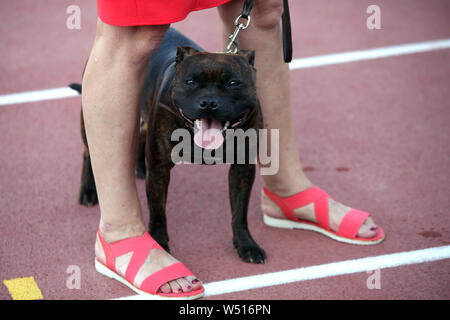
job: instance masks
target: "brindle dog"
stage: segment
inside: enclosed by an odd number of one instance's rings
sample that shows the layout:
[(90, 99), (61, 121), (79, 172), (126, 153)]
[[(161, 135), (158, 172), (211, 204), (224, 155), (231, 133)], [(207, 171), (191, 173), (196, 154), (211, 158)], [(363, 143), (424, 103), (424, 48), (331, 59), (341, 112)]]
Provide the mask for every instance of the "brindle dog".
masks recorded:
[[(247, 216), (249, 200), (255, 176), (255, 165), (251, 153), (259, 145), (252, 145), (252, 139), (244, 140), (245, 162), (238, 163), (238, 149), (241, 147), (233, 135), (225, 135), (228, 129), (257, 130), (262, 128), (262, 115), (255, 87), (254, 51), (241, 51), (236, 54), (208, 53), (180, 33), (170, 28), (166, 34), (160, 48), (151, 58), (144, 84), (141, 100), (141, 120), (138, 151), (136, 159), (136, 175), (140, 178), (146, 178), (146, 191), (150, 215), (149, 232), (160, 245), (169, 251), (165, 209), (171, 170), (175, 164), (172, 157), (174, 148), (179, 142), (173, 140), (172, 133), (177, 129), (182, 129), (191, 137), (186, 145), (193, 151), (189, 154), (185, 149), (180, 153), (184, 161), (193, 162), (210, 163), (205, 157), (195, 158), (208, 151), (209, 156), (224, 163), (231, 162), (229, 172), (229, 197), (231, 201), (233, 242), (243, 262), (264, 263), (267, 255), (256, 243), (248, 231)], [(95, 205), (98, 201), (82, 116), (81, 129), (85, 147), (79, 201), (83, 205)], [(205, 132), (209, 131), (216, 134), (205, 138)], [(212, 141), (217, 143), (211, 147), (208, 143)], [(71, 86), (81, 91), (81, 87)], [(226, 156), (231, 152), (232, 156)]]

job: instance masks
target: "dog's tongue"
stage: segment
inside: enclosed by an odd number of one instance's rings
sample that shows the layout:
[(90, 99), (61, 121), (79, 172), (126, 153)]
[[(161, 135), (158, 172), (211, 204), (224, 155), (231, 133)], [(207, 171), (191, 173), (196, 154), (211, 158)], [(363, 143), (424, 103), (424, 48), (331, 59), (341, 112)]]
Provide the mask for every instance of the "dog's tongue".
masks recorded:
[(207, 149), (217, 149), (223, 144), (224, 140), (222, 133), (221, 134), (222, 125), (220, 121), (212, 119), (200, 119), (200, 129), (195, 133), (194, 137), (194, 141), (196, 145), (202, 148)]

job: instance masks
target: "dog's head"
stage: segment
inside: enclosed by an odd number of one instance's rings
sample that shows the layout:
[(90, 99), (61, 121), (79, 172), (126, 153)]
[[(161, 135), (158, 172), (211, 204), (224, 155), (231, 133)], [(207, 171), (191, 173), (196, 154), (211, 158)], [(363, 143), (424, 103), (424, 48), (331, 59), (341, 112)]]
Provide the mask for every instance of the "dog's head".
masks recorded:
[[(178, 47), (176, 58), (176, 72), (174, 84), (172, 91), (172, 101), (185, 119), (194, 129), (202, 131), (221, 130), (230, 129), (239, 127), (257, 104), (257, 98), (255, 84), (254, 51), (241, 51), (236, 54), (214, 53), (200, 52), (192, 47)], [(203, 147), (201, 141), (197, 139), (196, 143)]]

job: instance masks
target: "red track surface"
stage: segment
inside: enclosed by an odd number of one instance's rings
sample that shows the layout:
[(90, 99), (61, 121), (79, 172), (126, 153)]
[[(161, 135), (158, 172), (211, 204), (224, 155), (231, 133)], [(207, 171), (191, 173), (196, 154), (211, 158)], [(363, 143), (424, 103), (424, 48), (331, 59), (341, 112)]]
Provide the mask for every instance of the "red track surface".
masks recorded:
[[(253, 236), (269, 255), (266, 265), (245, 264), (238, 258), (231, 240), (231, 217), (227, 194), (226, 167), (183, 165), (174, 169), (170, 186), (167, 210), (172, 253), (206, 283), (227, 279), (383, 254), (440, 246), (450, 244), (450, 109), (450, 50), (431, 52), (369, 61), (292, 71), (293, 120), (301, 159), (309, 178), (340, 201), (370, 212), (386, 232), (387, 238), (381, 245), (370, 247), (351, 246), (335, 242), (315, 233), (274, 229), (264, 226), (259, 208), (261, 181), (257, 178), (250, 206), (249, 223)], [(96, 273), (93, 267), (93, 246), (99, 218), (99, 207), (86, 208), (77, 204), (82, 155), (82, 145), (79, 132), (79, 98), (0, 106), (0, 281), (33, 275), (45, 299), (105, 299), (133, 295), (129, 289)], [(78, 81), (94, 35), (96, 14), (95, 1), (26, 0), (2, 4), (0, 35), (0, 94), (58, 87)], [(382, 30), (367, 30), (365, 24), (368, 1), (354, 0), (339, 1), (339, 5), (321, 1), (291, 1), (294, 42), (294, 58), (445, 38), (450, 38), (450, 3), (446, 1), (377, 1), (382, 11)], [(381, 270), (382, 290), (367, 290), (366, 283), (368, 274), (362, 273), (301, 282), (210, 297), (216, 299), (450, 299), (449, 260)], [(221, 26), (214, 9), (191, 14), (186, 21), (174, 25), (210, 51), (221, 49)], [(68, 30), (66, 8), (72, 4), (79, 4), (82, 16), (81, 30)], [(81, 268), (81, 290), (66, 289), (67, 269), (72, 264)], [(142, 206), (146, 208), (144, 182), (138, 181)], [(11, 299), (6, 286), (0, 286), (0, 299)]]

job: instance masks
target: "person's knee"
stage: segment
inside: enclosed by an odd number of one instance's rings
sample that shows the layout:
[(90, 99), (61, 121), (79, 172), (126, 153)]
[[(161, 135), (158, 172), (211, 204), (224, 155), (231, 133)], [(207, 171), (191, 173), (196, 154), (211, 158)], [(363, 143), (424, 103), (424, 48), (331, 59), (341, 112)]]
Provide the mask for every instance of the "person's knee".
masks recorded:
[(158, 49), (161, 43), (168, 26), (169, 25), (153, 26), (121, 27), (110, 26), (103, 24), (100, 31), (97, 34), (96, 41), (101, 42), (103, 47), (112, 58), (116, 57), (121, 60), (122, 63), (127, 63), (138, 66), (146, 65), (151, 54)]
[(136, 31), (130, 39), (131, 42), (128, 47), (130, 51), (130, 61), (131, 63), (139, 65), (143, 63), (147, 65), (150, 55), (152, 54), (158, 49), (162, 41), (168, 26), (153, 26), (151, 27), (147, 26), (145, 27), (137, 27)]
[(270, 30), (279, 27), (283, 10), (283, 0), (255, 0), (254, 4), (253, 15), (251, 12), (252, 21), (257, 28), (262, 29)]

